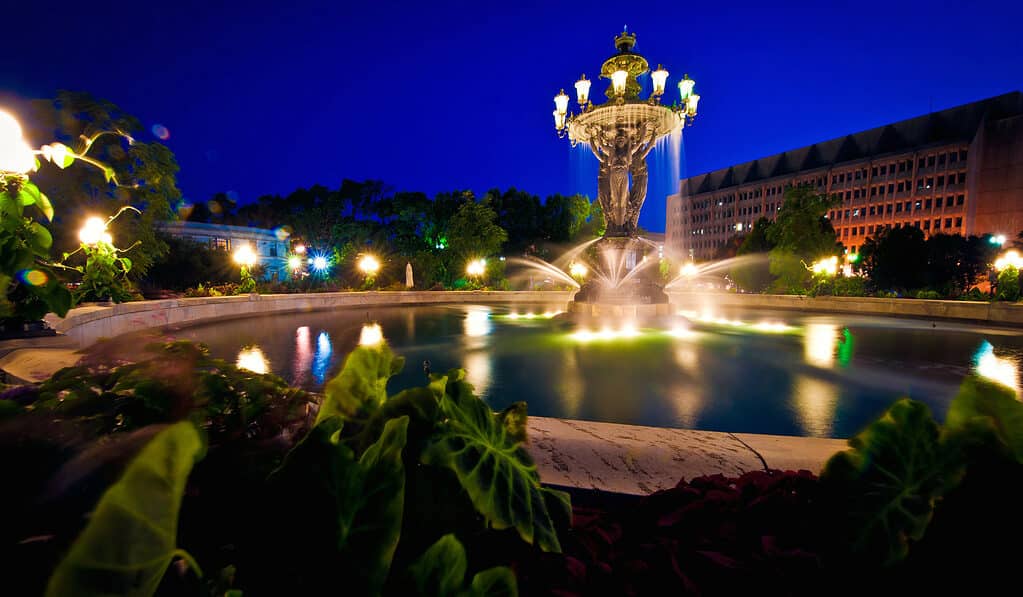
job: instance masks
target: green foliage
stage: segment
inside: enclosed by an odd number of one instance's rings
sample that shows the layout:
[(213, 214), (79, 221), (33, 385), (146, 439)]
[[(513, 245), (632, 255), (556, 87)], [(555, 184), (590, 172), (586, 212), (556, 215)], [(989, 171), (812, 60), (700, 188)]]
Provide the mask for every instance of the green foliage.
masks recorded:
[(779, 248), (769, 251), (769, 272), (775, 278), (771, 285), (771, 289), (775, 292), (786, 294), (804, 294), (811, 288), (812, 274), (807, 268), (803, 259), (796, 255)]
[(525, 542), (537, 544), (546, 551), (560, 551), (560, 546), (548, 508), (548, 496), (555, 497), (561, 508), (567, 508), (568, 496), (541, 487), (539, 476), (525, 448), (526, 434), (526, 403), (518, 402), (496, 416), (473, 394), (472, 389), (460, 373), (447, 380), (445, 392), (440, 399), (440, 409), (445, 418), (436, 441), (424, 452), (424, 463), (450, 468), (455, 472), (478, 511), (486, 517), (495, 529), (515, 528)]
[[(146, 355), (132, 355), (138, 362), (111, 369), (103, 366), (79, 366), (62, 369), (39, 386), (39, 399), (32, 407), (52, 420), (79, 420), (89, 433), (98, 435), (131, 431), (151, 424), (164, 423), (190, 418), (207, 432), (212, 440), (246, 437), (272, 437), (286, 427), (298, 421), (310, 397), (305, 391), (288, 387), (280, 377), (254, 373), (210, 356), (204, 346), (183, 342), (149, 346)], [(100, 345), (94, 351), (117, 350), (115, 345)]]
[(178, 515), (186, 481), (195, 461), (201, 457), (203, 448), (198, 432), (191, 423), (183, 422), (167, 428), (154, 437), (130, 463), (121, 478), (104, 493), (85, 527), (52, 575), (46, 590), (46, 596), (132, 595), (141, 597), (154, 594), (164, 574), (174, 557), (181, 556), (191, 563), (191, 557), (177, 548)]
[(920, 540), (932, 517), (936, 501), (957, 477), (958, 472), (939, 445), (939, 429), (924, 404), (903, 398), (893, 404), (883, 416), (849, 441), (850, 450), (838, 453), (828, 461), (821, 475), (822, 482), (830, 486), (840, 501), (835, 511), (846, 513), (845, 529), (851, 550), (860, 557), (885, 565), (896, 563), (907, 555), (910, 542)]
[(452, 533), (444, 536), (433, 545), (415, 562), (409, 567), (409, 574), (415, 586), (416, 594), (425, 597), (512, 597), (517, 595), (517, 585), (513, 572), (508, 567), (496, 567), (477, 573), (466, 586), (467, 559), (464, 547)]
[(773, 224), (766, 229), (764, 235), (773, 250), (792, 255), (809, 263), (825, 256), (836, 254), (839, 244), (830, 220), (826, 216), (829, 210), (838, 204), (837, 198), (817, 194), (810, 186), (798, 186), (785, 190), (783, 203)]
[(82, 274), (82, 281), (73, 294), (76, 304), (88, 300), (101, 301), (109, 299), (116, 303), (126, 302), (132, 298), (131, 285), (127, 277), (132, 268), (132, 262), (129, 258), (119, 256), (118, 250), (111, 244), (102, 241), (93, 246), (83, 245), (82, 250), (86, 256), (85, 266), (78, 266), (74, 268)]
[[(271, 482), (282, 495), (301, 487), (301, 494), (295, 502), (312, 518), (323, 523), (304, 532), (304, 552), (308, 552), (311, 565), (322, 564), (331, 566), (329, 572), (343, 577), (354, 594), (378, 595), (388, 575), (401, 530), (404, 499), (405, 475), (402, 452), (406, 444), (408, 417), (391, 418), (384, 426), (378, 440), (369, 446), (357, 460), (352, 449), (340, 443), (339, 436), (344, 421), (336, 415), (319, 422), (288, 455), (281, 467), (271, 478)], [(317, 570), (318, 575), (328, 570)]]
[(478, 203), (474, 201), (466, 201), (461, 206), (448, 223), (447, 237), (448, 247), (444, 254), (448, 276), (456, 275), (460, 276), (471, 259), (485, 258), (499, 253), (503, 244), (508, 238), (507, 232), (496, 223), (497, 215), (486, 203)]
[(966, 379), (950, 406), (945, 420), (944, 431), (946, 438), (959, 445), (981, 442), (994, 444), (1000, 447), (1019, 463), (1023, 464), (1023, 403), (1018, 401), (1013, 391), (1006, 387), (974, 375)]
[(751, 232), (744, 237), (741, 244), (736, 251), (736, 255), (743, 255), (755, 253), (764, 253), (769, 251), (774, 248), (775, 243), (771, 240), (775, 233), (771, 232), (774, 223), (766, 217), (762, 217), (755, 221)]
[(916, 292), (914, 296), (918, 299), (922, 299), (935, 300), (943, 298), (942, 294), (936, 291), (927, 289), (928, 290), (921, 290)]
[(348, 355), (340, 373), (326, 384), (324, 391), (325, 396), (316, 420), (317, 425), (331, 417), (340, 417), (344, 419), (362, 419), (370, 415), (384, 404), (387, 399), (386, 386), (389, 378), (401, 371), (405, 362), (404, 357), (396, 357), (385, 343), (373, 348), (359, 348)]
[(168, 245), (169, 249), (167, 255), (154, 264), (145, 275), (144, 287), (181, 291), (201, 285), (219, 284), (238, 281), (240, 272), (232, 261), (231, 254), (227, 251), (211, 249), (208, 244), (202, 244), (186, 239), (180, 239), (161, 234), (159, 239)]
[(48, 261), (53, 240), (49, 230), (25, 213), (25, 208), (32, 206), (48, 219), (53, 217), (53, 209), (45, 195), (31, 182), (20, 176), (0, 175), (0, 282), (4, 291), (0, 296), (0, 322), (21, 322), (38, 320), (51, 311), (63, 317), (71, 307), (71, 294), (61, 283)]
[(838, 296), (861, 297), (866, 296), (867, 292), (864, 279), (857, 276), (853, 276), (849, 277), (841, 275), (835, 276), (814, 276), (813, 281), (813, 286), (809, 293), (812, 296)]
[(1010, 265), (1005, 267), (998, 275), (997, 284), (997, 296), (998, 300), (1014, 302), (1020, 300), (1020, 284), (1019, 271), (1015, 267)]
[(238, 288), (238, 293), (245, 294), (254, 292), (256, 288), (256, 282), (249, 268), (244, 266), (240, 268), (240, 282)]

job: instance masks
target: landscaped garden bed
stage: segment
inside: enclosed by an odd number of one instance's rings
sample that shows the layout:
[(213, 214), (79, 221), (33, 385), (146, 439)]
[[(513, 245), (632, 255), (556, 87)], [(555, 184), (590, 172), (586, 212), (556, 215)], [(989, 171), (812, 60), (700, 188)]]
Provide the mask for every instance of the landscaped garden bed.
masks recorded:
[(5, 593), (65, 595), (132, 594), (190, 595), (379, 594), (407, 595), (506, 594), (597, 595), (690, 594), (827, 594), (902, 590), (940, 592), (959, 582), (976, 589), (1013, 579), (1013, 549), (997, 547), (1023, 532), (1023, 517), (1017, 503), (1023, 483), (1023, 407), (1010, 391), (973, 377), (967, 379), (940, 427), (921, 403), (901, 399), (829, 462), (819, 478), (810, 472), (761, 471), (730, 479), (718, 475), (680, 481), (677, 487), (641, 498), (584, 491), (565, 492), (543, 485), (525, 449), (525, 403), (494, 414), (475, 394), (460, 370), (432, 375), (425, 385), (388, 396), (386, 382), (404, 363), (384, 345), (359, 347), (320, 397), (289, 387), (280, 378), (248, 372), (209, 356), (197, 344), (163, 344), (137, 363), (110, 364), (97, 355), (39, 385), (8, 389), (0, 398), (0, 446), (6, 479), (0, 501), (6, 520), (0, 532)]

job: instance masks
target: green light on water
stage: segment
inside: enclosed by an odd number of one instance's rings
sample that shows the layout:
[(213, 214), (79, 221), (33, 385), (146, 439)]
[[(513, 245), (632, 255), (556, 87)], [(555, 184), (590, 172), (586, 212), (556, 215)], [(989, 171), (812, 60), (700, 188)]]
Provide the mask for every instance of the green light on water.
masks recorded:
[(851, 362), (854, 351), (854, 337), (848, 328), (843, 329), (843, 338), (838, 343), (838, 359), (841, 367), (847, 367)]

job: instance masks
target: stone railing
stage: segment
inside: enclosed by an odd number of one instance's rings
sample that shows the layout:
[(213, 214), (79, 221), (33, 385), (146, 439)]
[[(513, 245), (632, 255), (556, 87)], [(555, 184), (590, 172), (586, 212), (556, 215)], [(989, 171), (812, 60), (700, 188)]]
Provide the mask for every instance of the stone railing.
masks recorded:
[(213, 320), (258, 316), (276, 313), (303, 312), (349, 308), (439, 304), (471, 304), (476, 303), (492, 305), (533, 304), (564, 310), (573, 293), (565, 291), (370, 291), (329, 293), (248, 295), (222, 297), (170, 299), (124, 303), (111, 306), (84, 306), (71, 310), (64, 319), (49, 314), (46, 321), (57, 331), (73, 339), (78, 348), (84, 348), (103, 338), (112, 338), (123, 334), (148, 328), (186, 325)]
[(911, 317), (957, 320), (1005, 325), (1023, 326), (1023, 304), (948, 300), (931, 300), (900, 298), (846, 297), (751, 294), (680, 292), (671, 292), (669, 296), (672, 304), (682, 307), (706, 305), (710, 306), (756, 308)]

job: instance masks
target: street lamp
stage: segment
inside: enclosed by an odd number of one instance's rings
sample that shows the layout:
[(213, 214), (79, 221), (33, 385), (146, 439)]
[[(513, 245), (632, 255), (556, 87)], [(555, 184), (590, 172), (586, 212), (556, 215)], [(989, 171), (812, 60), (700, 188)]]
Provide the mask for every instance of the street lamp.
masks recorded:
[(233, 261), (244, 268), (249, 268), (256, 264), (258, 257), (249, 244), (243, 244), (233, 253)]
[(480, 277), (484, 275), (486, 266), (486, 261), (483, 259), (476, 259), (469, 262), (466, 269), (467, 275), (475, 277)]
[(1023, 256), (1021, 256), (1019, 252), (1014, 249), (1011, 249), (1007, 251), (996, 260), (994, 266), (996, 270), (1000, 272), (1010, 267), (1012, 267), (1018, 270), (1023, 269)]
[(651, 80), (653, 84), (653, 96), (661, 96), (664, 92), (667, 78), (669, 74), (661, 65), (658, 65), (658, 69), (651, 73)]
[(290, 270), (295, 271), (302, 269), (303, 262), (302, 258), (298, 255), (293, 255), (288, 258), (288, 265)]
[(107, 230), (107, 221), (102, 218), (93, 216), (87, 219), (83, 226), (79, 232), (79, 240), (84, 245), (92, 247), (97, 245), (101, 242), (112, 246), (112, 237)]
[(577, 94), (577, 101), (581, 106), (585, 106), (589, 100), (589, 93), (591, 85), (591, 81), (587, 80), (584, 73), (579, 80), (574, 84)]
[(373, 277), (380, 270), (380, 263), (377, 258), (370, 254), (366, 254), (358, 261), (358, 268), (368, 277)]
[(835, 276), (838, 271), (838, 258), (834, 256), (823, 258), (818, 260), (811, 265), (809, 269), (815, 275), (821, 275), (829, 277)]

